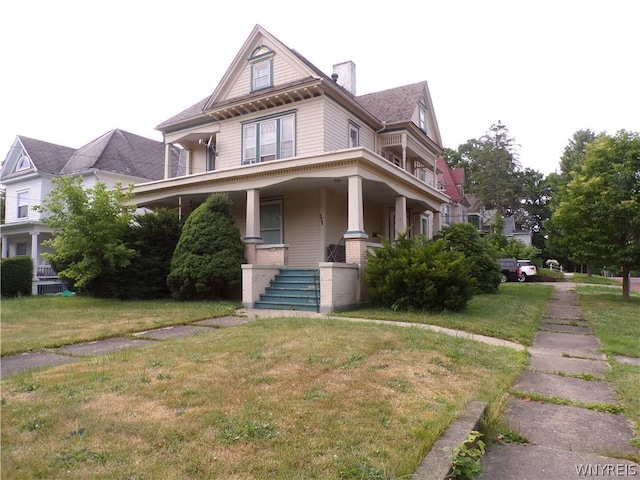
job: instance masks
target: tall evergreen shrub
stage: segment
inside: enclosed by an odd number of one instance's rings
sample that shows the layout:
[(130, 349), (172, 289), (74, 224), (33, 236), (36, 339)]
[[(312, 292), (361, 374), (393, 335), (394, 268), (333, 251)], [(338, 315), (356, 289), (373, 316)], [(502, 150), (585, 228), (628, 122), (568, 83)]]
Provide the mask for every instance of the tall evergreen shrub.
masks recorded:
[(19, 256), (5, 259), (2, 259), (0, 266), (1, 275), (0, 280), (1, 284), (1, 293), (2, 297), (31, 296), (33, 272), (33, 262), (31, 258), (27, 256)]
[(244, 246), (230, 211), (231, 201), (226, 194), (213, 194), (207, 200), (194, 210), (186, 220), (172, 259), (170, 271), (167, 281), (174, 298), (184, 300), (228, 299), (238, 297), (241, 284), (241, 265), (244, 261)]

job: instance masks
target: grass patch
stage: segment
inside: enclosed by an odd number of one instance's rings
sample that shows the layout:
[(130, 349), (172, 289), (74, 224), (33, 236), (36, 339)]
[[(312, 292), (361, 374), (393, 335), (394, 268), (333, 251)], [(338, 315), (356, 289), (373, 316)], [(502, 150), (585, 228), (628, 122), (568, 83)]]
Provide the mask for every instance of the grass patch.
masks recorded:
[(537, 326), (546, 311), (547, 304), (553, 292), (553, 285), (508, 283), (500, 285), (499, 294), (486, 294), (474, 296), (465, 312), (447, 312), (435, 314), (422, 312), (405, 312), (374, 308), (362, 308), (340, 313), (340, 316), (365, 318), (435, 325), (511, 341), (530, 346), (533, 342)]
[(489, 401), (500, 397), (525, 368), (527, 354), (415, 328), (320, 319), (269, 319), (100, 357), (81, 362), (13, 376), (2, 381), (2, 478), (174, 478), (396, 478), (412, 474), (420, 461), (470, 399)]
[(229, 315), (233, 315), (237, 305), (229, 302), (180, 302), (169, 300), (139, 301), (122, 301), (75, 296), (71, 297), (53, 296), (36, 296), (2, 299), (2, 321), (0, 326), (1, 342), (1, 354), (6, 355), (104, 338), (173, 325), (183, 324), (207, 318)]
[(633, 292), (628, 302), (623, 301), (621, 292), (605, 287), (578, 286), (579, 302), (584, 314), (595, 334), (602, 343), (602, 351), (610, 355), (620, 355), (634, 357), (640, 356), (640, 304), (640, 294)]
[(585, 316), (602, 346), (601, 350), (608, 355), (611, 368), (605, 375), (605, 380), (610, 381), (613, 385), (620, 400), (625, 413), (632, 421), (637, 438), (640, 438), (640, 366), (630, 365), (615, 361), (613, 356), (618, 355), (632, 357), (638, 357), (640, 353), (640, 319), (638, 315), (640, 308), (640, 294), (632, 291), (628, 303), (622, 300), (621, 290), (605, 287), (578, 285), (577, 290), (579, 297), (579, 302)]
[(593, 284), (598, 285), (613, 285), (622, 287), (620, 281), (612, 278), (606, 277), (599, 275), (589, 275), (581, 273), (573, 273), (572, 277), (568, 278), (569, 281), (577, 283)]

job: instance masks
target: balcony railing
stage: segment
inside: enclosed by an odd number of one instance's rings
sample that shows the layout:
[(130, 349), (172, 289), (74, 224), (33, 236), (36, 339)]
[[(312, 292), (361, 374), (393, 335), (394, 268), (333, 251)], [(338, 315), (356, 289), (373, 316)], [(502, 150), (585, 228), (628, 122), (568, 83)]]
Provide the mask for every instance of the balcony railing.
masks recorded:
[(53, 268), (52, 266), (48, 265), (39, 265), (37, 268), (36, 272), (36, 276), (39, 278), (56, 278), (58, 277), (57, 273)]

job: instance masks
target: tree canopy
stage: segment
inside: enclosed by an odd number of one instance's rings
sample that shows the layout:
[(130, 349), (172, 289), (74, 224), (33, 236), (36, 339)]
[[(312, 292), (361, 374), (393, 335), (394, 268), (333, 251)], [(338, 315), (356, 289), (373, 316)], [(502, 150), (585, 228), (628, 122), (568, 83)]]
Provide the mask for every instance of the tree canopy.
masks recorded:
[(639, 133), (622, 130), (613, 136), (602, 134), (586, 146), (584, 161), (579, 169), (573, 170), (572, 179), (568, 184), (554, 213), (552, 222), (557, 231), (559, 242), (567, 249), (572, 260), (603, 268), (621, 268), (623, 276), (623, 297), (629, 299), (629, 274), (631, 269), (640, 267), (640, 162), (640, 137)]
[(45, 214), (42, 222), (54, 229), (54, 238), (43, 243), (52, 248), (53, 252), (43, 254), (51, 263), (60, 277), (76, 287), (94, 293), (102, 291), (100, 283), (118, 270), (129, 265), (137, 252), (125, 244), (124, 239), (134, 214), (135, 206), (128, 205), (132, 192), (132, 185), (125, 189), (118, 182), (114, 189), (108, 189), (104, 183), (98, 182), (93, 188), (84, 188), (82, 178), (58, 177), (52, 180), (55, 187), (41, 205), (34, 208)]

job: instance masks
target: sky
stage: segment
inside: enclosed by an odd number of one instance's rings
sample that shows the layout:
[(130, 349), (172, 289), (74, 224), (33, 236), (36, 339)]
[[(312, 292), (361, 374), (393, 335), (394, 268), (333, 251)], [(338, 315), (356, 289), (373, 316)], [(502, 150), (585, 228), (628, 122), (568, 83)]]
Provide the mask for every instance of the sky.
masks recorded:
[(640, 132), (640, 81), (638, 73), (640, 54), (640, 2), (636, 0), (395, 0), (389, 3), (339, 0), (310, 1), (122, 0), (9, 0), (0, 3), (0, 160), (4, 159), (18, 134), (77, 149), (114, 128), (162, 141), (157, 125), (211, 94), (257, 23), (289, 47), (295, 49), (329, 76), (333, 65), (350, 60), (356, 64), (356, 91), (359, 95), (427, 80), (444, 147), (453, 148), (487, 133), (492, 124), (503, 122), (516, 142), (519, 165), (547, 174), (558, 170), (560, 157), (575, 132), (582, 129), (614, 134), (621, 129)]

